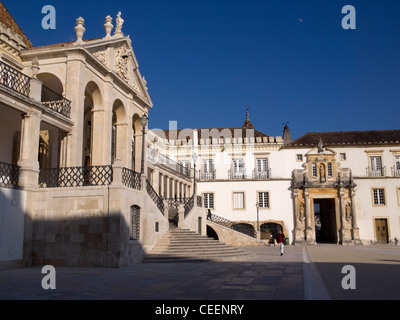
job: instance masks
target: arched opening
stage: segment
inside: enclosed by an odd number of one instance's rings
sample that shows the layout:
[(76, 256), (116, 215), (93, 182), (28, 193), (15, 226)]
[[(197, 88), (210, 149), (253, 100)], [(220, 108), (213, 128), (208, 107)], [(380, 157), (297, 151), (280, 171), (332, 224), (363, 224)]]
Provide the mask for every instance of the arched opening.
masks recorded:
[(283, 229), (281, 225), (277, 223), (271, 223), (273, 222), (269, 223), (265, 223), (261, 224), (260, 228), (261, 234), (261, 239), (269, 239), (270, 236), (276, 237), (277, 233), (280, 231), (284, 232), (283, 231)]
[(207, 225), (207, 237), (212, 238), (215, 240), (219, 240), (219, 238), (217, 234), (213, 228)]
[(54, 92), (62, 96), (64, 92), (63, 85), (61, 81), (58, 77), (53, 74), (49, 73), (40, 73), (36, 76), (41, 82), (42, 80), (43, 85)]
[[(99, 121), (96, 118), (95, 120), (93, 111), (101, 106), (101, 97), (100, 92), (98, 86), (93, 82), (91, 82), (86, 85), (85, 91), (84, 104), (83, 127), (82, 160), (83, 165), (92, 165), (94, 156), (95, 156), (94, 151), (96, 146), (96, 142), (102, 143), (102, 135), (99, 131), (100, 137), (96, 137), (95, 133), (95, 121)], [(104, 148), (102, 146), (97, 146), (101, 149), (96, 151), (99, 152)]]
[[(58, 129), (50, 125), (48, 125), (42, 122), (40, 128), (38, 161), (40, 169), (45, 169), (59, 166), (59, 158), (60, 146), (63, 135)], [(63, 100), (64, 89), (61, 80), (53, 74), (49, 73), (40, 73), (36, 76), (43, 83), (42, 87), (41, 100), (44, 105), (54, 110), (60, 111), (58, 103)]]

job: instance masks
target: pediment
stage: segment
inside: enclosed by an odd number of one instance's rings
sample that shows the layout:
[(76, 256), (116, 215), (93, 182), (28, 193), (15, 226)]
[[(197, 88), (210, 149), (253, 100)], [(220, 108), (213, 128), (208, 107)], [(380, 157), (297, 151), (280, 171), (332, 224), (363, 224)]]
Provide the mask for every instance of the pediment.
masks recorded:
[(134, 52), (129, 37), (112, 37), (109, 39), (101, 39), (88, 43), (84, 45), (85, 49), (91, 53), (98, 61), (113, 73), (121, 80), (130, 86), (131, 86), (134, 91), (151, 105), (152, 103), (149, 94), (148, 95), (147, 83), (143, 76), (140, 73), (138, 63)]

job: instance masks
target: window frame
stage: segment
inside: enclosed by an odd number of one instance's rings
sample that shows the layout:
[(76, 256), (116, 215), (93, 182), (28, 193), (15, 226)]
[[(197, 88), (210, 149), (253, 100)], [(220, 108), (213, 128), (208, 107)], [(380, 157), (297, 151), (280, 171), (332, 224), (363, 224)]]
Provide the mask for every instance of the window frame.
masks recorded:
[[(203, 204), (205, 209), (215, 210), (215, 193), (213, 192), (203, 192), (202, 196), (203, 200)], [(212, 207), (209, 207), (210, 201), (210, 194), (212, 197)], [(208, 198), (206, 202), (205, 196), (208, 195)]]
[[(232, 209), (235, 211), (241, 211), (246, 210), (246, 192), (244, 191), (232, 191)], [(242, 194), (243, 196), (242, 201), (243, 203), (241, 208), (236, 208), (235, 205), (235, 194)]]
[[(271, 202), (270, 191), (257, 191), (257, 201), (259, 205), (259, 209), (271, 209)], [(265, 204), (260, 201), (260, 195), (262, 194), (266, 194), (267, 196), (266, 203), (267, 201), (267, 206), (262, 206)], [(265, 199), (264, 200), (265, 202)]]
[[(371, 189), (372, 201), (372, 205), (375, 206), (379, 207), (383, 207), (387, 206), (387, 202), (386, 191), (384, 187), (374, 187), (372, 188)], [(382, 195), (379, 194), (379, 190), (383, 192), (383, 204), (382, 201)], [(375, 195), (375, 191), (377, 191), (376, 198)], [(375, 201), (376, 200), (378, 201)]]

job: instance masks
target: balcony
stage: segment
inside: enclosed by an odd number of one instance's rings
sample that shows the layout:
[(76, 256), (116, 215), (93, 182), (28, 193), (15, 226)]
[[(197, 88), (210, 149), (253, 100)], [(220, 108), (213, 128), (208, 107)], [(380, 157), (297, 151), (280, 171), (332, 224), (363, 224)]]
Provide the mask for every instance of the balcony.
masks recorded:
[(384, 167), (376, 169), (371, 169), (371, 167), (367, 167), (366, 169), (366, 173), (367, 177), (382, 177), (386, 176), (386, 167)]
[(230, 169), (228, 172), (228, 178), (232, 180), (242, 180), (247, 179), (246, 169), (245, 171), (245, 169), (237, 171)]
[(199, 180), (204, 181), (211, 181), (216, 179), (216, 170), (214, 170), (210, 172), (200, 172), (199, 175)]
[(69, 118), (70, 118), (71, 110), (71, 101), (70, 101), (59, 94), (43, 85), (42, 86), (42, 95), (41, 97), (42, 105), (60, 114)]
[[(31, 78), (16, 69), (1, 61), (0, 62), (0, 85), (29, 98), (31, 97)], [(70, 101), (42, 84), (41, 87), (41, 102), (43, 106), (52, 110), (66, 117), (70, 118), (71, 110), (71, 101)]]
[(190, 170), (186, 167), (180, 164), (166, 156), (162, 154), (158, 154), (158, 164), (164, 165), (165, 166), (182, 175), (186, 177), (190, 177)]
[(398, 165), (394, 166), (392, 168), (392, 176), (395, 177), (400, 177), (400, 166)]
[(31, 78), (12, 67), (5, 63), (0, 60), (0, 85), (8, 88), (29, 98), (30, 90), (30, 80)]
[(253, 170), (253, 179), (258, 180), (263, 180), (270, 179), (271, 177), (271, 170), (270, 168), (265, 171), (263, 171)]
[(106, 165), (104, 166), (94, 166), (72, 167), (67, 167), (47, 169), (41, 169), (39, 175), (39, 188), (69, 188), (78, 187), (111, 185), (113, 178), (113, 171), (111, 166)]

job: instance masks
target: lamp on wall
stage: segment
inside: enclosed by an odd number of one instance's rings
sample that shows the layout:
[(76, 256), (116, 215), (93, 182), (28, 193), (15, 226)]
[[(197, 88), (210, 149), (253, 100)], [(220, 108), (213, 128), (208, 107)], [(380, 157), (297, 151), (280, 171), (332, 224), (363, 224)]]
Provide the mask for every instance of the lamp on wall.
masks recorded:
[(141, 166), (141, 174), (144, 174), (144, 164), (145, 146), (145, 135), (146, 131), (145, 130), (149, 120), (146, 114), (144, 114), (140, 119), (140, 120), (142, 127), (142, 149)]

